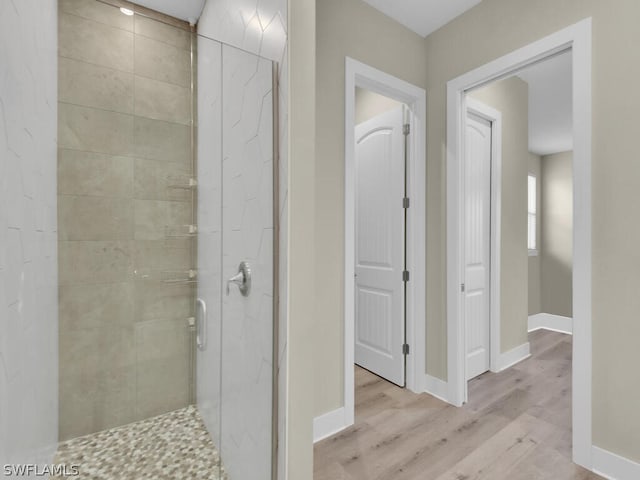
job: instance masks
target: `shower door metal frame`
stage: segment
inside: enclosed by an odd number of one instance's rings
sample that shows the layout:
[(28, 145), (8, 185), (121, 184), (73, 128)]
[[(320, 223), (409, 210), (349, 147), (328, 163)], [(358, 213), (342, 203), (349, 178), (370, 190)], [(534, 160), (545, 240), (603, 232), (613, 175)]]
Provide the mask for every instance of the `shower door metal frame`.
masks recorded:
[(279, 177), (279, 131), (279, 64), (272, 60), (273, 76), (272, 86), (273, 144), (273, 176), (272, 180), (273, 200), (272, 204), (273, 212), (273, 282), (272, 299), (273, 303), (272, 332), (273, 336), (272, 349), (272, 465), (271, 480), (278, 480), (278, 457), (279, 397), (279, 364), (279, 313), (280, 309), (279, 300), (279, 282), (280, 274), (279, 270), (280, 224), (279, 214), (280, 210), (279, 196), (280, 192)]

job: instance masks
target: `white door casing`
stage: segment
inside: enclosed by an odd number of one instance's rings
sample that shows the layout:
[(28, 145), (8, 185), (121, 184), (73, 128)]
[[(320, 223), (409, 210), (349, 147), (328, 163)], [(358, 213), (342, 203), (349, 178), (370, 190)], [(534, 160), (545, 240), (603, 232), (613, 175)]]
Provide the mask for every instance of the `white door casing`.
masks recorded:
[(467, 379), (471, 379), (490, 369), (490, 310), (491, 212), (491, 141), (492, 133), (491, 123), (485, 119), (468, 112), (467, 117), (464, 175), (465, 189), (464, 216), (465, 228), (464, 269), (465, 273), (464, 304), (466, 323), (466, 371)]
[(356, 315), (355, 342), (355, 363), (400, 386), (405, 385), (405, 362), (403, 348), (405, 341), (404, 294), (404, 211), (403, 204), (405, 171), (403, 121), (403, 108), (401, 106), (356, 126), (355, 187), (356, 213), (355, 303)]
[(314, 432), (334, 433), (353, 424), (355, 420), (355, 382), (354, 378), (355, 346), (355, 148), (355, 95), (356, 87), (364, 88), (393, 99), (408, 106), (408, 119), (411, 129), (407, 144), (408, 167), (407, 192), (412, 204), (407, 211), (406, 255), (411, 277), (406, 286), (406, 341), (411, 351), (406, 357), (406, 388), (415, 393), (422, 393), (425, 389), (426, 344), (422, 339), (426, 338), (426, 302), (424, 293), (426, 289), (426, 192), (426, 94), (425, 90), (351, 58), (345, 57), (345, 95), (344, 230), (344, 340), (343, 345), (344, 405), (334, 412), (336, 420), (322, 429), (319, 421), (317, 427), (314, 420)]
[(573, 302), (574, 322), (572, 387), (573, 461), (588, 469), (592, 468), (592, 384), (592, 321), (591, 308), (592, 268), (591, 169), (592, 147), (591, 143), (592, 117), (592, 18), (586, 19), (505, 55), (447, 82), (447, 239), (453, 247), (447, 249), (447, 326), (448, 402), (458, 406), (463, 404), (467, 397), (467, 385), (465, 372), (466, 352), (464, 348), (465, 328), (462, 296), (459, 289), (463, 273), (461, 253), (462, 223), (461, 173), (463, 160), (466, 92), (522, 68), (570, 49), (572, 53), (573, 90), (574, 152), (573, 182), (574, 186), (574, 239)]

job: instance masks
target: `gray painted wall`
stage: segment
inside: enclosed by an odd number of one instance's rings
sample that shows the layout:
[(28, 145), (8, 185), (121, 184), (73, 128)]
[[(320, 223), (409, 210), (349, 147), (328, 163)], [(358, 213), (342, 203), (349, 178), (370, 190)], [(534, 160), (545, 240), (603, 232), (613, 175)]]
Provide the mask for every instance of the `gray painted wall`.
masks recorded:
[(541, 250), (541, 311), (550, 314), (572, 317), (572, 277), (573, 206), (572, 151), (542, 157), (542, 206), (541, 231), (542, 235)]
[(366, 89), (356, 87), (355, 104), (355, 121), (356, 125), (393, 109), (402, 104), (394, 100)]
[(529, 316), (543, 312), (542, 308), (541, 289), (541, 256), (543, 252), (541, 250), (541, 225), (542, 215), (541, 206), (542, 202), (541, 197), (541, 186), (542, 182), (541, 169), (541, 159), (539, 155), (529, 153), (528, 170), (528, 174), (532, 174), (536, 177), (537, 221), (536, 242), (538, 253), (537, 255), (530, 255), (528, 258), (528, 310)]
[(502, 197), (501, 242), (501, 352), (506, 352), (527, 342), (528, 318), (528, 282), (522, 281), (528, 277), (527, 240), (527, 174), (529, 161), (528, 140), (528, 84), (517, 77), (512, 77), (489, 85), (473, 92), (469, 95), (502, 113), (502, 177), (501, 181)]

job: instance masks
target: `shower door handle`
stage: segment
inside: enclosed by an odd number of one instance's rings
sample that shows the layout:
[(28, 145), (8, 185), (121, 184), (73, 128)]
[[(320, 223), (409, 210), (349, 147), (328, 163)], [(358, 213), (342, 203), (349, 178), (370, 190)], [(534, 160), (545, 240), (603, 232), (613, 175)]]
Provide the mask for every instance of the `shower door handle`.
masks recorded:
[(238, 273), (227, 280), (226, 291), (227, 297), (230, 293), (230, 284), (236, 284), (239, 289), (241, 294), (246, 297), (249, 296), (251, 289), (251, 266), (246, 262), (244, 261), (240, 263), (238, 269)]
[(201, 315), (197, 315), (196, 332), (196, 340), (197, 348), (202, 351), (206, 349), (207, 341), (207, 326), (208, 322), (206, 302), (202, 298), (197, 298), (196, 303), (196, 308), (199, 308), (201, 311)]

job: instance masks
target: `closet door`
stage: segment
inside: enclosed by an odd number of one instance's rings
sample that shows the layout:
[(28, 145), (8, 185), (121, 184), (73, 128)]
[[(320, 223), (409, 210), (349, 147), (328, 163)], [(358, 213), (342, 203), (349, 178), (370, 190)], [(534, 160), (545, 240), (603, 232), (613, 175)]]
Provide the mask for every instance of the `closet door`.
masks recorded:
[(469, 112), (467, 119), (466, 136), (465, 181), (465, 290), (464, 294), (465, 304), (467, 359), (467, 379), (473, 378), (489, 370), (490, 364), (490, 222), (491, 150), (491, 123)]

